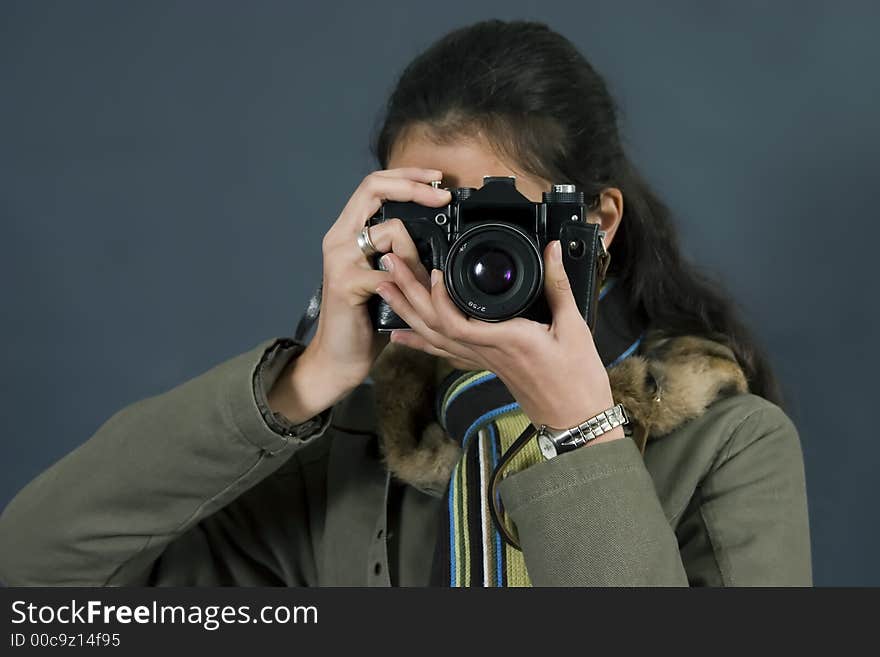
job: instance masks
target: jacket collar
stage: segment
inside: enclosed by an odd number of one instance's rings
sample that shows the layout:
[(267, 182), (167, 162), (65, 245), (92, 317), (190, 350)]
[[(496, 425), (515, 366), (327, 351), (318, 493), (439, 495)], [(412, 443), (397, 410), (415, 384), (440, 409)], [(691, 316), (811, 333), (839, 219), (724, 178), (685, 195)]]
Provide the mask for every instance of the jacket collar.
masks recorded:
[[(629, 309), (621, 286), (614, 286), (600, 302), (594, 336), (598, 352), (607, 368), (614, 402), (623, 403), (633, 422), (632, 438), (643, 454), (647, 442), (665, 435), (700, 415), (719, 397), (748, 391), (746, 378), (733, 353), (720, 336), (681, 335), (647, 328), (644, 319)], [(453, 371), (445, 360), (390, 342), (382, 352), (371, 370), (372, 385), (361, 385), (340, 403), (335, 426), (346, 431), (377, 434), (386, 468), (398, 479), (434, 495), (443, 490), (462, 451), (437, 421), (435, 407), (438, 384)], [(638, 349), (630, 356), (626, 349), (640, 339)]]

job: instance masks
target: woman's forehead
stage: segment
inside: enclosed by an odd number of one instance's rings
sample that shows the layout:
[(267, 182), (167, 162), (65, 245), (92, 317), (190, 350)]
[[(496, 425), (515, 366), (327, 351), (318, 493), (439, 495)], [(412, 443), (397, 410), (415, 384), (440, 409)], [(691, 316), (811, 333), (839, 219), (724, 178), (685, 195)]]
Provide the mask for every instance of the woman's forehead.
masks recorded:
[(443, 187), (482, 187), (483, 176), (516, 176), (518, 190), (530, 199), (540, 201), (542, 192), (549, 189), (550, 183), (536, 176), (525, 173), (499, 155), (485, 139), (468, 137), (438, 141), (422, 130), (409, 130), (392, 147), (387, 168), (416, 167), (443, 170)]

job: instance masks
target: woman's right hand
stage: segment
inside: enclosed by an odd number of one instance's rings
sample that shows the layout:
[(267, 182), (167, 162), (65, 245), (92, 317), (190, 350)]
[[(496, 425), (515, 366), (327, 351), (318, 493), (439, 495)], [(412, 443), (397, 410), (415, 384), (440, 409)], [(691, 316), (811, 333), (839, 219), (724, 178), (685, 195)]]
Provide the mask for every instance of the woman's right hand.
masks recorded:
[[(374, 172), (364, 179), (350, 198), (339, 217), (322, 239), (323, 270), (322, 298), (316, 333), (307, 347), (284, 371), (269, 394), (268, 401), (273, 411), (280, 412), (293, 423), (301, 422), (333, 405), (366, 378), (375, 360), (388, 341), (388, 336), (374, 330), (367, 309), (367, 302), (381, 282), (392, 280), (388, 272), (374, 269), (357, 245), (357, 237), (370, 217), (374, 215), (384, 201), (414, 202), (428, 207), (441, 207), (451, 201), (449, 191), (433, 188), (429, 183), (442, 178), (442, 172), (428, 169), (402, 168)], [(392, 252), (405, 261), (426, 287), (430, 287), (429, 275), (421, 262), (415, 245), (400, 219), (392, 219), (371, 227), (370, 238), (380, 253)]]

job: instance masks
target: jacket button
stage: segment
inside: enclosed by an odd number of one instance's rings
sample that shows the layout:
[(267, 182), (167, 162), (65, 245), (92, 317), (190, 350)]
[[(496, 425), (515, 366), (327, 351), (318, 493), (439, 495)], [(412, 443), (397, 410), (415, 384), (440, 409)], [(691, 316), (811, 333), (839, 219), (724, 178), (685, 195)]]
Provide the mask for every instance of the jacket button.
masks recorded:
[(382, 567), (381, 563), (377, 562), (374, 565), (374, 574), (376, 575), (380, 575), (382, 571)]
[(384, 534), (384, 530), (383, 529), (379, 529), (376, 535), (377, 540), (382, 538)]

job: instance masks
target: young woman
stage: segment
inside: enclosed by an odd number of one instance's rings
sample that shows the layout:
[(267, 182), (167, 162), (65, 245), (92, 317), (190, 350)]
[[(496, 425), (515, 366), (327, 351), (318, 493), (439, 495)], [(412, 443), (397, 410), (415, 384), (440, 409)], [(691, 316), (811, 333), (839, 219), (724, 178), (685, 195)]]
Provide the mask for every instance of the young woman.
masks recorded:
[[(89, 440), (33, 481), (12, 501), (0, 520), (0, 579), (11, 585), (433, 585), (448, 586), (592, 585), (810, 585), (811, 562), (803, 463), (796, 429), (783, 411), (769, 366), (723, 294), (689, 267), (679, 251), (669, 213), (636, 172), (621, 147), (614, 107), (603, 80), (567, 40), (538, 23), (487, 21), (448, 34), (409, 65), (392, 95), (375, 147), (380, 170), (365, 177), (323, 240), (323, 295), (316, 333), (310, 343), (285, 338), (269, 341), (166, 393), (131, 405), (111, 417)], [(556, 239), (544, 251), (544, 290), (553, 318), (549, 325), (519, 317), (491, 324), (466, 316), (452, 303), (441, 273), (424, 269), (412, 239), (399, 220), (364, 228), (384, 200), (411, 201), (438, 208), (451, 202), (445, 187), (480, 187), (485, 176), (515, 176), (518, 192), (537, 202), (553, 183), (574, 183), (590, 204), (585, 220), (601, 224), (611, 261), (598, 304), (598, 321), (591, 332), (575, 303)], [(570, 429), (597, 415), (623, 419), (611, 409), (622, 403), (630, 422), (610, 422), (570, 449), (539, 449), (535, 438), (510, 448), (528, 426)], [(413, 329), (385, 336), (373, 330), (366, 304), (378, 292)], [(372, 252), (382, 252), (384, 269), (373, 268)]]

